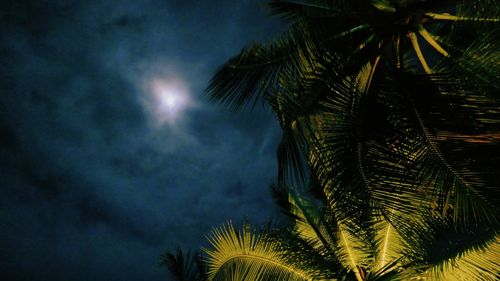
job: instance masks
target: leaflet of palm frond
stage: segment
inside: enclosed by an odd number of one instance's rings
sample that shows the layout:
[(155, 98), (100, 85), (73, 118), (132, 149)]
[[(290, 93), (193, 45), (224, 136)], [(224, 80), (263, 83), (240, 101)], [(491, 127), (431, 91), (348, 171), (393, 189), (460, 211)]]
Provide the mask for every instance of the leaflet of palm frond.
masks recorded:
[[(480, 161), (485, 158), (491, 158), (497, 148), (495, 146), (500, 137), (500, 99), (475, 91), (469, 85), (465, 85), (457, 78), (447, 75), (434, 75), (429, 77), (431, 82), (435, 86), (435, 90), (416, 94), (413, 97), (422, 118), (426, 120), (426, 124), (433, 128), (436, 139), (447, 158), (456, 158), (456, 164), (459, 164), (469, 157), (458, 158), (456, 154), (475, 152), (476, 156), (473, 162)], [(488, 152), (488, 147), (490, 155), (486, 155), (480, 151)], [(449, 162), (454, 164), (454, 160)], [(414, 80), (423, 80), (419, 78)], [(446, 149), (443, 148), (446, 143)], [(496, 164), (490, 161), (492, 165)]]
[(253, 231), (249, 225), (245, 225), (242, 231), (238, 231), (230, 224), (214, 230), (209, 238), (212, 248), (204, 249), (207, 256), (208, 272), (208, 280), (253, 280), (257, 281), (262, 280), (268, 280), (271, 275), (275, 281), (284, 280), (296, 281), (311, 280), (317, 275), (314, 268), (309, 268), (303, 267), (299, 262), (290, 262), (289, 257), (285, 255), (280, 249), (276, 240), (267, 240), (264, 234), (258, 234)]
[[(419, 267), (422, 276), (432, 276), (436, 277), (451, 271), (457, 270), (470, 275), (462, 276), (463, 280), (483, 280), (474, 278), (480, 276), (486, 272), (494, 276), (498, 273), (498, 268), (491, 265), (498, 264), (498, 260), (493, 262), (486, 260), (490, 257), (494, 258), (498, 256), (498, 236), (495, 230), (483, 224), (477, 224), (473, 226), (464, 227), (455, 223), (450, 219), (440, 219), (430, 214), (426, 217), (424, 227), (403, 229), (403, 235), (405, 244), (403, 255), (408, 258), (412, 267)], [(479, 254), (484, 256), (474, 261), (471, 259)], [(463, 268), (455, 267), (459, 265), (463, 266)]]
[(206, 280), (205, 270), (204, 266), (201, 262), (201, 256), (198, 254), (193, 254), (189, 252), (185, 253), (179, 248), (175, 253), (167, 252), (161, 257), (160, 264), (167, 267), (174, 277), (179, 281), (202, 281)]
[(308, 117), (300, 115), (300, 106), (290, 94), (277, 94), (274, 105), (275, 111), (279, 117), (283, 132), (281, 141), (278, 147), (277, 155), (278, 163), (278, 181), (282, 184), (290, 184), (299, 187), (304, 186), (307, 179), (308, 169), (306, 158), (308, 146), (307, 139), (309, 129), (303, 121)]
[[(379, 125), (378, 128), (385, 128), (367, 147), (369, 147), (367, 155), (367, 167), (371, 172), (370, 185), (370, 191), (378, 207), (384, 210), (398, 209), (398, 218), (394, 218), (395, 214), (391, 214), (391, 218), (386, 218), (390, 221), (397, 220), (403, 220), (420, 210), (422, 206), (431, 206), (437, 196), (431, 192), (431, 188), (422, 182), (421, 171), (422, 164), (417, 161), (419, 149), (427, 149), (425, 142), (415, 129), (415, 125), (407, 115), (410, 109), (406, 104), (406, 98), (399, 92), (390, 90), (394, 82), (387, 82), (379, 89), (378, 102), (386, 109), (378, 113), (384, 120), (385, 127)], [(388, 216), (387, 212), (383, 215)], [(418, 145), (424, 145), (423, 148)]]
[(476, 37), (472, 43), (463, 47), (457, 47), (450, 38), (440, 40), (450, 53), (450, 56), (441, 60), (439, 64), (435, 67), (437, 72), (447, 74), (458, 79), (462, 87), (472, 90), (477, 94), (482, 92), (491, 96), (497, 96), (500, 91), (500, 80), (498, 74), (500, 71), (500, 65), (498, 62), (500, 58), (500, 31), (497, 27), (495, 31)]
[(433, 85), (438, 89), (435, 96), (427, 96), (425, 110), (420, 110), (422, 119), (426, 121), (427, 126), (432, 127), (436, 142), (440, 151), (447, 162), (458, 175), (480, 195), (488, 200), (493, 216), (498, 216), (498, 211), (494, 211), (495, 201), (498, 196), (499, 179), (495, 175), (500, 167), (497, 161), (499, 156), (494, 152), (499, 150), (495, 137), (500, 137), (500, 100), (483, 96), (469, 89), (463, 88), (460, 82), (446, 77), (432, 80)]
[(448, 74), (439, 74), (430, 76), (414, 75), (414, 80), (418, 87), (427, 91), (425, 92), (415, 93), (412, 97), (421, 114), (436, 131), (446, 130), (463, 134), (487, 134), (485, 133), (500, 131), (500, 97), (496, 97), (484, 92), (478, 92), (477, 88), (467, 82), (463, 82), (461, 78)]
[(354, 274), (357, 280), (362, 280), (366, 269), (372, 264), (375, 258), (377, 250), (372, 218), (370, 216), (370, 205), (366, 204), (367, 200), (359, 200), (355, 202), (347, 199), (356, 199), (352, 197), (346, 197), (342, 198), (337, 198), (326, 203), (324, 211), (320, 215), (325, 223), (330, 234), (329, 235), (334, 237), (333, 241), (337, 243), (334, 253), (339, 261)]
[(322, 186), (318, 177), (314, 172), (312, 169), (308, 184), (307, 193), (309, 195), (313, 198), (321, 202), (327, 202), (329, 201), (327, 195), (326, 193), (325, 195), (325, 188)]
[(337, 255), (339, 259), (343, 262), (345, 267), (350, 268), (351, 271), (355, 273), (357, 281), (361, 281), (365, 279), (363, 279), (364, 272), (363, 268), (367, 267), (373, 263), (373, 257), (371, 251), (365, 251), (367, 248), (370, 249), (357, 235), (360, 233), (354, 233), (349, 231), (343, 224), (339, 223), (337, 234), (339, 238), (339, 249)]
[(266, 45), (261, 45), (257, 44), (243, 49), (240, 54), (231, 59), (218, 70), (211, 80), (206, 90), (212, 100), (228, 105), (229, 107), (237, 109), (249, 104), (254, 105), (258, 101), (262, 101), (265, 96), (275, 90), (283, 80), (292, 81), (304, 76), (303, 72), (311, 73), (311, 70), (314, 63), (314, 55), (309, 49), (307, 35), (303, 33), (301, 34), (292, 31), (280, 38)]
[[(350, 215), (346, 216), (341, 207), (318, 209), (318, 202), (311, 201), (293, 192), (288, 192), (282, 189), (274, 189), (281, 198), (281, 205), (287, 215), (295, 220), (294, 230), (301, 239), (306, 242), (319, 252), (328, 255), (332, 255), (338, 252), (342, 252), (339, 262), (342, 262), (346, 266), (353, 269), (352, 262), (359, 266), (367, 266), (371, 258), (373, 245), (369, 242), (374, 241), (370, 235), (369, 225)], [(288, 198), (288, 204), (283, 202)], [(343, 221), (338, 221), (339, 217)]]

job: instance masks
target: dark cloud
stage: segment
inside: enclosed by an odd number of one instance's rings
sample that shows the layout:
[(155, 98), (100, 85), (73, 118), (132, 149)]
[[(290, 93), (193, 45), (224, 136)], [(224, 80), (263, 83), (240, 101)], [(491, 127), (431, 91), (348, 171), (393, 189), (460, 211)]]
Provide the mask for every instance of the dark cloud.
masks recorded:
[[(251, 113), (231, 113), (207, 102), (203, 90), (215, 68), (250, 42), (264, 40), (279, 31), (280, 25), (265, 14), (261, 1), (96, 1), (6, 1), (0, 10), (0, 201), (0, 271), (7, 280), (166, 280), (166, 270), (157, 267), (158, 257), (164, 250), (178, 245), (196, 248), (205, 243), (203, 238), (211, 228), (231, 219), (238, 223), (247, 218), (259, 225), (277, 212), (268, 194), (268, 185), (275, 180), (275, 152), (279, 131), (271, 113), (258, 109)], [(141, 102), (141, 96), (146, 94), (142, 83), (152, 76), (175, 77), (185, 81), (194, 102), (177, 126), (151, 127), (151, 116)]]

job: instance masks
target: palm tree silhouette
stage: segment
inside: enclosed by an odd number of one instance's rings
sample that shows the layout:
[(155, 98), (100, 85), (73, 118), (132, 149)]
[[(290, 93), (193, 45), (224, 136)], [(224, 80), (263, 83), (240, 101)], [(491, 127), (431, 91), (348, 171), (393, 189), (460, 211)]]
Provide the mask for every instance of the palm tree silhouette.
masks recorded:
[(498, 145), (500, 138), (499, 58), (500, 54), (498, 25), (500, 17), (499, 7), (492, 1), (396, 1), (382, 0), (360, 1), (292, 1), (278, 0), (269, 3), (272, 12), (290, 21), (289, 33), (268, 44), (250, 46), (222, 66), (214, 76), (207, 90), (213, 100), (237, 109), (262, 100), (273, 108), (283, 130), (283, 139), (278, 149), (279, 183), (305, 187), (311, 175), (323, 186), (333, 186), (338, 194), (350, 193), (359, 196), (370, 191), (379, 205), (411, 210), (424, 204), (445, 216), (451, 213), (455, 220), (473, 221), (485, 220), (498, 225), (498, 194), (500, 163)]
[(364, 0), (308, 1), (276, 0), (269, 3), (271, 12), (290, 21), (288, 33), (270, 43), (250, 45), (221, 67), (211, 81), (207, 90), (213, 100), (238, 109), (261, 102), (273, 108), (283, 132), (282, 140), (278, 148), (279, 188), (275, 189), (278, 201), (293, 220), (293, 227), (256, 232), (246, 225), (240, 233), (231, 224), (214, 231), (210, 240), (213, 247), (205, 251), (207, 269), (196, 273), (206, 280), (496, 280), (500, 266), (499, 211), (500, 132), (499, 33), (500, 10), (495, 1), (411, 0)]

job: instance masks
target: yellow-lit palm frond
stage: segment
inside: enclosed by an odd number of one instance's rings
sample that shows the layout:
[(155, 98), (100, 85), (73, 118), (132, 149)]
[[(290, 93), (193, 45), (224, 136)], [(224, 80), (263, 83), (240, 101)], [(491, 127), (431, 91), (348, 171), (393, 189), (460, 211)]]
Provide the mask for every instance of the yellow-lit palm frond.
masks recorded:
[(337, 233), (339, 240), (339, 250), (337, 254), (340, 260), (344, 263), (346, 267), (351, 269), (354, 273), (358, 281), (362, 281), (364, 280), (362, 268), (364, 268), (368, 262), (367, 261), (371, 254), (363, 251), (365, 246), (354, 234), (349, 232), (346, 227), (339, 224)]
[(375, 269), (379, 270), (383, 268), (389, 264), (401, 258), (401, 249), (403, 246), (400, 235), (393, 225), (382, 216), (378, 221), (375, 226), (377, 230), (377, 256), (374, 265), (372, 265)]
[[(205, 250), (208, 269), (208, 280), (255, 281), (265, 280), (269, 281), (290, 280), (294, 281), (311, 280), (446, 280), (496, 280), (500, 263), (500, 236), (496, 235), (494, 229), (486, 225), (478, 225), (472, 229), (466, 228), (453, 222), (450, 218), (442, 219), (429, 212), (416, 213), (413, 218), (406, 217), (404, 222), (396, 209), (384, 214), (378, 207), (371, 212), (372, 218), (360, 222), (359, 218), (336, 220), (337, 211), (326, 203), (324, 211), (320, 212), (313, 207), (314, 203), (297, 194), (288, 195), (290, 214), (294, 220), (293, 228), (258, 234), (252, 231), (247, 224), (242, 231), (238, 231), (230, 224), (215, 230), (209, 240), (213, 248)], [(354, 221), (360, 223), (359, 227), (351, 226)], [(318, 231), (319, 224), (323, 231)]]
[(283, 280), (298, 281), (313, 280), (314, 273), (302, 268), (298, 265), (289, 263), (285, 253), (280, 252), (276, 243), (267, 240), (261, 235), (253, 233), (249, 225), (245, 225), (242, 231), (238, 232), (230, 223), (226, 226), (214, 230), (209, 240), (214, 249), (205, 249), (207, 257), (208, 271), (208, 280), (256, 281), (263, 280), (274, 280), (278, 281)]
[(294, 222), (295, 222), (294, 226), (295, 230), (300, 237), (311, 244), (314, 248), (319, 249), (319, 248), (334, 249), (336, 241), (332, 240), (331, 234), (322, 221), (322, 218), (313, 204), (301, 197), (289, 194), (290, 212), (295, 218)]
[(291, 207), (291, 213), (296, 217), (294, 227), (295, 230), (302, 239), (309, 242), (313, 247), (320, 251), (326, 251), (330, 254), (334, 254), (344, 267), (350, 269), (355, 275), (358, 281), (362, 281), (362, 274), (359, 269), (369, 265), (372, 258), (369, 251), (365, 251), (367, 246), (364, 241), (349, 231), (349, 226), (345, 225), (335, 217), (335, 210), (331, 208), (326, 208), (327, 215), (321, 214), (318, 210), (314, 209), (313, 204), (300, 196), (294, 196), (290, 194), (289, 199)]
[(469, 251), (463, 254), (458, 258), (447, 261), (443, 264), (432, 268), (427, 272), (421, 275), (429, 276), (430, 280), (443, 281), (467, 281), (471, 280), (496, 281), (500, 276), (500, 236), (497, 236), (492, 242), (488, 243), (486, 247)]

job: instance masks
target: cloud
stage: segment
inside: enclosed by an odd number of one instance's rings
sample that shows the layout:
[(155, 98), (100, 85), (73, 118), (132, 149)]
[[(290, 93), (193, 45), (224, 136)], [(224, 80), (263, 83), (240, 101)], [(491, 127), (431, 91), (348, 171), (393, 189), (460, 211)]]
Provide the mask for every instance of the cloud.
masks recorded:
[[(3, 261), (0, 270), (13, 280), (165, 280), (166, 271), (157, 267), (157, 259), (163, 251), (176, 245), (198, 247), (210, 229), (230, 219), (240, 223), (245, 217), (259, 225), (277, 212), (266, 188), (275, 178), (275, 152), (279, 131), (271, 113), (259, 109), (252, 113), (229, 113), (207, 102), (202, 90), (216, 67), (250, 41), (264, 39), (277, 30), (275, 21), (268, 20), (259, 9), (259, 1), (97, 1), (17, 1), (5, 6), (0, 17), (0, 56), (3, 66), (0, 70), (0, 178), (0, 257)], [(167, 74), (172, 71), (184, 79), (197, 106), (187, 109), (185, 118), (179, 130), (166, 127), (153, 130), (148, 125), (148, 111), (140, 102), (144, 91), (139, 84), (144, 77)]]

